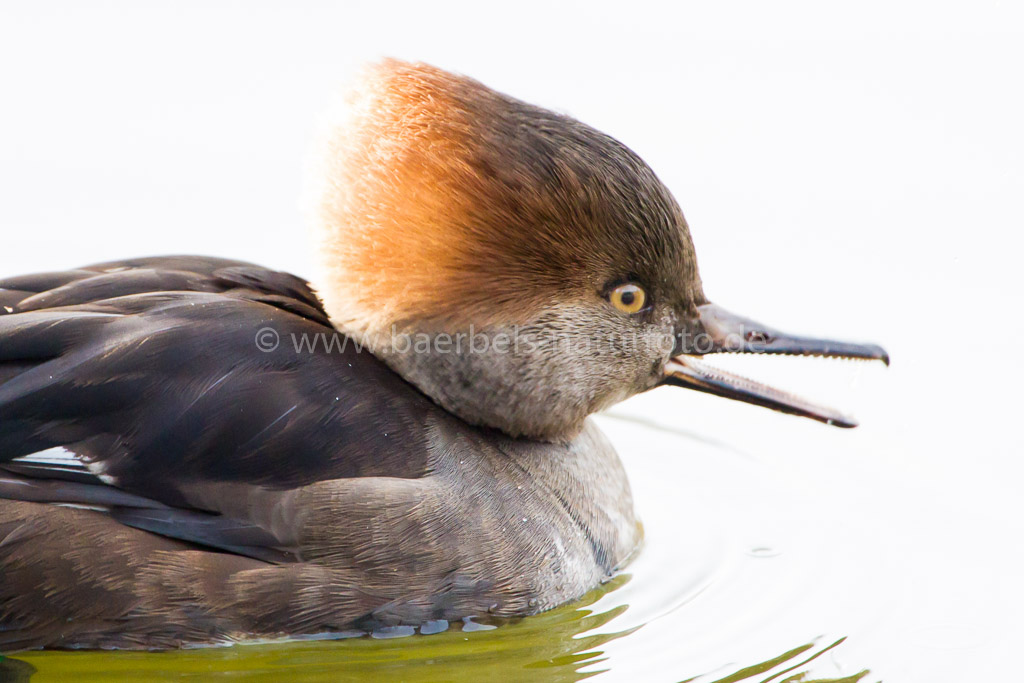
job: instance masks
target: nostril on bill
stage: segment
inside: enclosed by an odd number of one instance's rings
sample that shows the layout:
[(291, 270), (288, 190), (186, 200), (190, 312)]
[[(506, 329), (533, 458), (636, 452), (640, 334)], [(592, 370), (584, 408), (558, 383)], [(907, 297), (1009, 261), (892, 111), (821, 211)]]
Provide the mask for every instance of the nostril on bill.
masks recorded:
[(745, 340), (749, 343), (767, 344), (773, 342), (774, 337), (767, 333), (760, 331), (752, 330), (745, 333)]

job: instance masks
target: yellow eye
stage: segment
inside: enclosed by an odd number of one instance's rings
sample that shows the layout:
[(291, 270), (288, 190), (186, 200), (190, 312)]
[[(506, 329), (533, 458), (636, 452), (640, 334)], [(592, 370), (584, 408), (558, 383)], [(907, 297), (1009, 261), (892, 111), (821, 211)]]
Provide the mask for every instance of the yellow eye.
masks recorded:
[(628, 283), (619, 286), (610, 292), (609, 299), (615, 308), (625, 313), (631, 314), (636, 313), (642, 310), (646, 303), (646, 294), (644, 290), (636, 284)]

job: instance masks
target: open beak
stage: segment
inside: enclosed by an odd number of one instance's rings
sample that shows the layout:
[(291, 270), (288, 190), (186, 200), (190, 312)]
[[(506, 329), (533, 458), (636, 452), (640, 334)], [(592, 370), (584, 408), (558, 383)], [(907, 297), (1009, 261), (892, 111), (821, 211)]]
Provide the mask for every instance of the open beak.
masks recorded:
[(698, 307), (699, 319), (694, 327), (681, 333), (676, 345), (676, 353), (666, 365), (662, 384), (680, 386), (809, 418), (835, 426), (849, 428), (858, 425), (854, 419), (836, 410), (740, 376), (701, 363), (694, 357), (717, 353), (753, 353), (816, 356), (855, 359), (879, 360), (888, 365), (890, 356), (879, 346), (788, 335), (746, 318), (733, 314), (711, 303)]

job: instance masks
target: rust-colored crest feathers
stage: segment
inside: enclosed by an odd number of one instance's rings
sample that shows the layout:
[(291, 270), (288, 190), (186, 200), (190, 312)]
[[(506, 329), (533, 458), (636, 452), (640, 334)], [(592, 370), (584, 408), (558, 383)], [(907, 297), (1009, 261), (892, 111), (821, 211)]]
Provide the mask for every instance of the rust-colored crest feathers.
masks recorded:
[(684, 271), (696, 272), (685, 224), (677, 205), (650, 170), (635, 154), (613, 139), (574, 120), (498, 93), (473, 80), (427, 65), (388, 60), (367, 69), (341, 105), (330, 115), (311, 179), (308, 204), (322, 262), (321, 293), (334, 321), (356, 334), (383, 332), (391, 323), (413, 320), (515, 323), (552, 301), (551, 296), (596, 295), (607, 279), (634, 274), (677, 288), (680, 282), (695, 282), (687, 298), (699, 298), (699, 281)]

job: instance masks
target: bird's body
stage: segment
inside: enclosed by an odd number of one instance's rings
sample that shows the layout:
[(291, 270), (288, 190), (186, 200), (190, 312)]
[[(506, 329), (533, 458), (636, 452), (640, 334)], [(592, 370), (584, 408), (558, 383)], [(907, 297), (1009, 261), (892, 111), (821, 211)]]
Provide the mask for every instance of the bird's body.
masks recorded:
[[(573, 599), (611, 575), (635, 547), (638, 537), (628, 485), (613, 450), (593, 426), (566, 444), (517, 440), (467, 425), (442, 409), (328, 324), (316, 298), (299, 279), (239, 262), (178, 257), (105, 264), (87, 270), (0, 281), (5, 304), (19, 313), (0, 316), (0, 454), (0, 495), (23, 499), (0, 501), (0, 651), (33, 647), (164, 647), (419, 624), (470, 616), (530, 614)], [(56, 446), (77, 454), (83, 469), (38, 457)], [(255, 331), (272, 328), (280, 341), (273, 350), (258, 345)], [(103, 507), (104, 511), (54, 506), (52, 502)]]
[(688, 227), (673, 197), (641, 159), (622, 144), (570, 118), (534, 107), (430, 66), (387, 61), (371, 70), (327, 139), (311, 202), (323, 272), (317, 293), (301, 278), (241, 262), (198, 257), (150, 258), (0, 280), (0, 651), (39, 647), (165, 648), (245, 639), (359, 631), (481, 616), (525, 616), (574, 599), (607, 578), (636, 550), (640, 534), (627, 479), (614, 451), (587, 416), (656, 385), (676, 384), (846, 426), (854, 423), (834, 411), (703, 365), (694, 357), (725, 350), (888, 359), (879, 347), (789, 336), (723, 311), (704, 297)]

